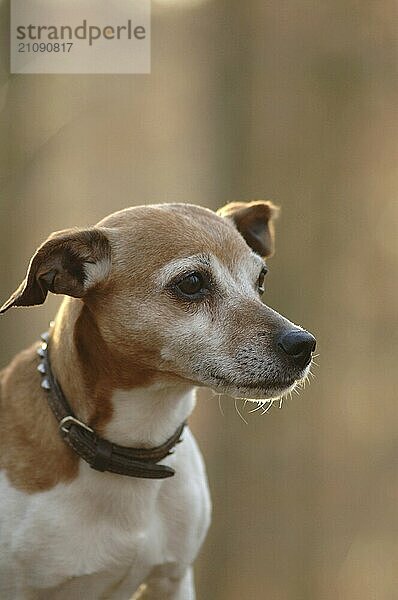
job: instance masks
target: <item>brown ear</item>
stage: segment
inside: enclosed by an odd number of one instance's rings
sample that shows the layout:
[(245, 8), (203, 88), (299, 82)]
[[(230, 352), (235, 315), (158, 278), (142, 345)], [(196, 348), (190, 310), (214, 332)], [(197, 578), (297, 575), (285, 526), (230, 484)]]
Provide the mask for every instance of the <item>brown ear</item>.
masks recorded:
[(279, 209), (270, 201), (265, 201), (260, 200), (249, 202), (232, 202), (219, 209), (217, 212), (220, 216), (231, 219), (238, 230), (252, 250), (263, 257), (268, 257), (272, 255), (274, 251), (274, 232), (273, 219), (278, 215)]
[(52, 234), (46, 242), (40, 246), (30, 261), (26, 277), (17, 289), (0, 309), (0, 315), (12, 307), (36, 305), (41, 304), (45, 301), (48, 291), (58, 294), (65, 294), (75, 297), (83, 297), (86, 291), (106, 275), (110, 266), (110, 247), (108, 239), (99, 229), (93, 228), (85, 230), (65, 230)]

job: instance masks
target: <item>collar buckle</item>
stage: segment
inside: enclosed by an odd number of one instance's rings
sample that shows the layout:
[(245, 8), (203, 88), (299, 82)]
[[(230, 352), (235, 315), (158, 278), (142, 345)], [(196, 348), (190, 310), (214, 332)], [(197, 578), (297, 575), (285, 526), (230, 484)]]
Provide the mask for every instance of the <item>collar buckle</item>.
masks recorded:
[(91, 433), (94, 433), (94, 430), (73, 416), (72, 415), (68, 415), (61, 419), (59, 423), (59, 427), (61, 431), (65, 434), (69, 434), (71, 425), (76, 425), (83, 428), (84, 429)]

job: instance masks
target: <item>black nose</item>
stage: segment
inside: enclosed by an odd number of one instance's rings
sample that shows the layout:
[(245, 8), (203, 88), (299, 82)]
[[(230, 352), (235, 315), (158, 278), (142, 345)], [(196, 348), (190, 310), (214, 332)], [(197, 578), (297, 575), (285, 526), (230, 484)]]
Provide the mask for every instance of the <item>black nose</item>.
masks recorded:
[(300, 330), (293, 330), (288, 333), (282, 335), (278, 342), (278, 346), (293, 359), (296, 365), (302, 368), (306, 367), (309, 363), (311, 359), (311, 355), (314, 351), (316, 346), (316, 338), (306, 331)]

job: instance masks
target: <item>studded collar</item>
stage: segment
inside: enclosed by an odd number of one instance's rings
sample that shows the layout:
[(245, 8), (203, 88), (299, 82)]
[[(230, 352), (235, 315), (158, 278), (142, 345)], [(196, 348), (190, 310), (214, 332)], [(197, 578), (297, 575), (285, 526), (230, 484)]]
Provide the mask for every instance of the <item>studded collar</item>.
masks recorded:
[(158, 463), (172, 453), (174, 446), (182, 441), (181, 437), (186, 423), (182, 423), (173, 435), (162, 445), (151, 448), (136, 448), (121, 446), (113, 443), (98, 435), (95, 430), (76, 417), (51, 369), (49, 352), (50, 336), (47, 332), (41, 335), (42, 342), (37, 351), (40, 361), (37, 369), (41, 375), (41, 386), (46, 392), (48, 403), (58, 423), (60, 433), (64, 441), (84, 460), (94, 469), (100, 471), (107, 471), (118, 474), (132, 477), (158, 479), (168, 478), (175, 474), (174, 468)]

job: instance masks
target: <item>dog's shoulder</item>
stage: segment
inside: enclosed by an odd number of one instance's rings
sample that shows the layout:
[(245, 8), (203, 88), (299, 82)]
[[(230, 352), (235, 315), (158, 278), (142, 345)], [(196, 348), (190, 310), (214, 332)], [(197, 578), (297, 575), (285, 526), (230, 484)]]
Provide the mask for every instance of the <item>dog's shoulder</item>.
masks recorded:
[(21, 491), (32, 493), (49, 489), (61, 481), (69, 480), (76, 475), (78, 461), (62, 441), (57, 431), (57, 425), (47, 403), (46, 395), (40, 386), (40, 376), (37, 370), (38, 358), (36, 353), (38, 342), (15, 356), (11, 362), (0, 372), (0, 468), (4, 470), (10, 483)]

